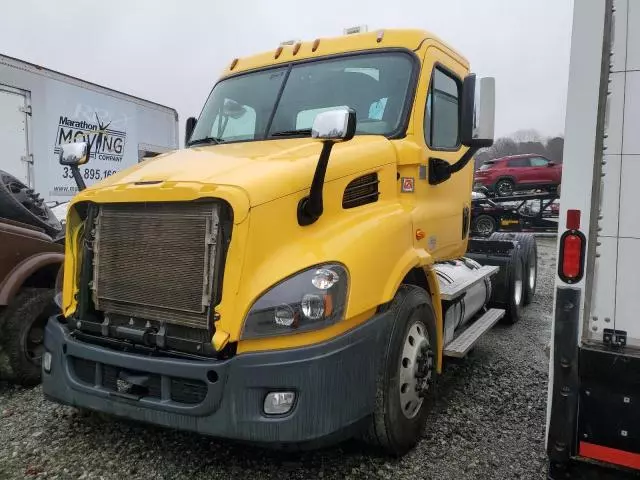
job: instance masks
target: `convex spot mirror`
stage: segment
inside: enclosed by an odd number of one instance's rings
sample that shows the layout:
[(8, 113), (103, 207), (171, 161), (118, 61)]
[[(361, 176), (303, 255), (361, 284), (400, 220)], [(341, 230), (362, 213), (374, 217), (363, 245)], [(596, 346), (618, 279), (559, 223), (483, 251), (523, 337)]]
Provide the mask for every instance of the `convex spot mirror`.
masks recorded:
[(495, 114), (495, 79), (491, 77), (477, 78), (475, 74), (471, 74), (465, 77), (463, 84), (463, 91), (461, 121), (461, 143), (467, 147), (480, 148), (492, 146), (494, 138)]
[(345, 141), (350, 140), (355, 135), (356, 127), (356, 112), (351, 109), (345, 108), (343, 109), (337, 109), (319, 113), (314, 120), (311, 134), (312, 138), (322, 140)]
[(67, 166), (78, 166), (86, 164), (88, 161), (88, 144), (85, 142), (80, 142), (76, 143), (60, 144), (59, 164)]

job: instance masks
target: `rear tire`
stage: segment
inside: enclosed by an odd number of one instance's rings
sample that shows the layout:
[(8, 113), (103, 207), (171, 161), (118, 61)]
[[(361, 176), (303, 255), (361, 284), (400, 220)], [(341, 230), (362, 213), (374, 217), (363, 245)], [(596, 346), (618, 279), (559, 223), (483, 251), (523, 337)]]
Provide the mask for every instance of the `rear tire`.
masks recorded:
[(417, 444), (421, 436), (435, 393), (435, 377), (436, 339), (435, 316), (430, 296), (424, 289), (410, 285), (401, 285), (390, 307), (393, 312), (393, 320), (382, 367), (377, 379), (376, 404), (365, 440), (381, 449), (386, 453), (395, 456), (402, 456)]
[(514, 240), (520, 243), (524, 259), (524, 305), (530, 304), (534, 298), (537, 285), (537, 244), (535, 236), (531, 234), (521, 233), (513, 233), (499, 232), (492, 235), (490, 239), (499, 240)]
[(30, 386), (39, 384), (41, 380), (41, 365), (44, 349), (43, 334), (48, 318), (55, 313), (57, 309), (53, 300), (54, 293), (52, 289), (24, 288), (16, 296), (11, 303), (0, 315), (0, 340), (7, 357), (10, 370), (10, 380), (21, 385)]
[(473, 225), (472, 232), (480, 236), (487, 237), (492, 235), (496, 230), (497, 224), (495, 219), (489, 215), (481, 214), (473, 221)]
[(506, 313), (504, 319), (505, 323), (513, 325), (519, 321), (522, 315), (524, 296), (524, 259), (520, 249), (514, 249), (512, 254), (514, 257), (509, 266), (509, 299), (506, 308)]
[(500, 179), (495, 185), (495, 191), (497, 196), (510, 196), (514, 194), (515, 186), (514, 182), (509, 179)]

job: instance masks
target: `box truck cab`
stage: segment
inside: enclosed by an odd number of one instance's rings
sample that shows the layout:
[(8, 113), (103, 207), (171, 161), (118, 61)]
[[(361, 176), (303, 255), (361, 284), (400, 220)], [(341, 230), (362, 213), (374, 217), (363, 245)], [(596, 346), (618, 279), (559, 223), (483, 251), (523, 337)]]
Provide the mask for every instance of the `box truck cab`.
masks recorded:
[[(188, 120), (186, 149), (165, 154), (115, 174), (75, 196), (68, 213), (62, 314), (47, 325), (43, 388), (46, 396), (56, 401), (212, 435), (273, 444), (297, 444), (331, 439), (362, 431), (391, 453), (403, 453), (419, 439), (445, 352), (464, 355), (477, 335), (493, 325), (506, 312), (484, 309), (491, 296), (490, 276), (499, 269), (460, 258), (467, 250), (473, 170), (472, 153), (493, 141), (493, 79), (476, 80), (464, 58), (430, 33), (414, 30), (386, 30), (284, 45), (254, 57), (233, 60), (211, 92), (198, 120)], [(522, 258), (515, 255), (513, 281), (511, 320), (516, 321), (524, 291)], [(65, 147), (61, 161), (72, 168), (88, 160), (86, 143)], [(465, 338), (457, 334), (476, 313), (483, 314)]]

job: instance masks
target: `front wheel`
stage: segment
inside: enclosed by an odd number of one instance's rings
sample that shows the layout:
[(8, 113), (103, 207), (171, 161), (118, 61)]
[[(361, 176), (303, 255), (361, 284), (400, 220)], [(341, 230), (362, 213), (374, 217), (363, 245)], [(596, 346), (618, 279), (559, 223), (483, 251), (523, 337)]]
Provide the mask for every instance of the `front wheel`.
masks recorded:
[(56, 308), (53, 298), (53, 289), (29, 288), (24, 288), (16, 296), (0, 317), (0, 340), (8, 358), (11, 380), (21, 385), (30, 386), (37, 385), (41, 379), (41, 371), (42, 355), (44, 351), (44, 331), (48, 318), (56, 312)]
[(386, 453), (396, 456), (403, 455), (417, 444), (421, 436), (435, 391), (435, 368), (436, 342), (435, 316), (429, 293), (418, 287), (403, 284), (398, 291), (391, 306), (393, 313), (393, 321), (382, 367), (377, 380), (375, 409), (366, 438), (371, 443), (383, 449)]

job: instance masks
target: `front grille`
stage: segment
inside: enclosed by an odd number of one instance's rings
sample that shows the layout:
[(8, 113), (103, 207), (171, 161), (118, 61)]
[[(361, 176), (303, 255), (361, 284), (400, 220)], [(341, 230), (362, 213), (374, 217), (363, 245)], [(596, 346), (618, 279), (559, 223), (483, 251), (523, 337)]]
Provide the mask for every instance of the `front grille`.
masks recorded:
[[(192, 379), (173, 377), (164, 377), (169, 380), (163, 384), (162, 380), (163, 376), (158, 374), (152, 374), (141, 372), (133, 372), (110, 365), (103, 364), (75, 357), (70, 357), (76, 378), (85, 384), (102, 387), (110, 391), (131, 394), (154, 399), (170, 399), (177, 403), (195, 405), (203, 402), (207, 394), (207, 384), (203, 381)], [(122, 373), (136, 374), (145, 377), (144, 386), (133, 385), (127, 392), (122, 392), (122, 379), (126, 377)], [(164, 393), (162, 388), (167, 389)]]
[(208, 326), (209, 309), (216, 294), (214, 290), (216, 269), (223, 267), (216, 264), (218, 242), (220, 227), (220, 205), (214, 202), (202, 203), (186, 203), (157, 203), (105, 204), (100, 206), (95, 227), (93, 283), (93, 299), (96, 309), (104, 312), (204, 329)]

